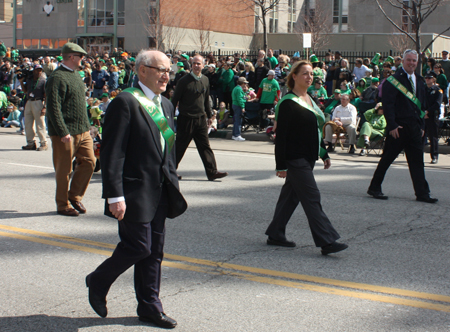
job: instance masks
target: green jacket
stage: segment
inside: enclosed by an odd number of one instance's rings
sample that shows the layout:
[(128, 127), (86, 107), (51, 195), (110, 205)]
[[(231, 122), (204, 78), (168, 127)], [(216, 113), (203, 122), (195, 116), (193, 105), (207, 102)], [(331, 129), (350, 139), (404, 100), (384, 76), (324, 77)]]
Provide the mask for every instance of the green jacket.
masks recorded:
[(233, 89), (232, 94), (232, 104), (235, 105), (239, 106), (241, 108), (245, 108), (245, 94), (241, 86), (239, 85), (238, 85)]
[(371, 110), (367, 110), (364, 114), (365, 119), (372, 125), (373, 129), (377, 130), (382, 133), (385, 134), (385, 129), (387, 125), (386, 119), (385, 119), (384, 115), (379, 115), (377, 114), (375, 109), (369, 109)]
[(223, 92), (232, 91), (235, 86), (234, 77), (234, 72), (230, 69), (223, 71), (221, 76), (219, 79), (219, 83), (223, 84), (222, 85)]
[(4, 44), (3, 42), (1, 45), (0, 43), (0, 57), (4, 57), (6, 55), (7, 49), (5, 45)]

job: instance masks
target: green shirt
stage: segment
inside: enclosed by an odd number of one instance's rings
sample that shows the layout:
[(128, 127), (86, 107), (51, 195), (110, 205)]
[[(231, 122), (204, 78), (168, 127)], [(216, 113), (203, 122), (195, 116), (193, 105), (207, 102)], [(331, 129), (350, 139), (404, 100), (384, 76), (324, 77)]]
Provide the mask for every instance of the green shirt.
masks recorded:
[(272, 57), (268, 59), (270, 63), (271, 69), (275, 69), (275, 68), (278, 64), (278, 60), (273, 56)]
[(307, 92), (311, 94), (312, 97), (319, 98), (324, 97), (322, 98), (327, 98), (327, 93), (326, 89), (322, 86), (318, 89), (316, 89), (314, 85), (312, 85), (308, 88)]
[(259, 87), (263, 90), (261, 95), (260, 102), (262, 104), (273, 104), (277, 95), (277, 91), (281, 90), (280, 89), (278, 82), (274, 79), (268, 80), (270, 79), (267, 78), (263, 79)]

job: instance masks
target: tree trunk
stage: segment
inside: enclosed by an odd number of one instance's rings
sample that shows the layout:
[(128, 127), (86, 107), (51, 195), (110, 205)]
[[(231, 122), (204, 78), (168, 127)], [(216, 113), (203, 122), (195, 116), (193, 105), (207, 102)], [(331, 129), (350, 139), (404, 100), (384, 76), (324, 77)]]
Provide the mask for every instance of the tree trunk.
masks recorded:
[(262, 13), (263, 29), (263, 49), (267, 54), (267, 47), (268, 49), (267, 40), (267, 31), (266, 20), (266, 16), (263, 10), (262, 9)]

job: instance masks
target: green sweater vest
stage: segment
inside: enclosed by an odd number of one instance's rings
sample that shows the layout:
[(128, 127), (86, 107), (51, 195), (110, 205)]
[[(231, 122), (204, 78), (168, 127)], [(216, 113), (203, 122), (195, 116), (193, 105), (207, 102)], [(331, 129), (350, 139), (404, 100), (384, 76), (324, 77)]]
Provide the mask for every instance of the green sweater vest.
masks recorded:
[(82, 79), (77, 71), (71, 71), (61, 65), (54, 71), (48, 80), (45, 88), (47, 104), (48, 128), (49, 136), (58, 136), (63, 137), (69, 135), (77, 135), (89, 131), (90, 125), (86, 109), (85, 92), (85, 86)]

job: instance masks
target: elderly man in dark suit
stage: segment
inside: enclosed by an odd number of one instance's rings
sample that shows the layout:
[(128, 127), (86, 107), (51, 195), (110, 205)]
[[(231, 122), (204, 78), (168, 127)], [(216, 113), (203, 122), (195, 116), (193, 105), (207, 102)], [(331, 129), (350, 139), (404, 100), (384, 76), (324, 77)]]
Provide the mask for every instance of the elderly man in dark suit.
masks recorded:
[(107, 316), (106, 297), (110, 287), (118, 276), (134, 265), (135, 270), (134, 284), (138, 302), (137, 313), (141, 321), (153, 323), (160, 327), (171, 328), (176, 326), (176, 321), (165, 315), (159, 296), (166, 217), (174, 218), (186, 211), (187, 205), (179, 190), (176, 172), (173, 125), (174, 110), (170, 101), (161, 96), (169, 80), (170, 62), (163, 52), (156, 51), (141, 51), (136, 60), (137, 73), (139, 78), (138, 87), (125, 90), (112, 101), (107, 110), (103, 130), (103, 138), (101, 150), (103, 189), (103, 196), (106, 200), (105, 214), (118, 219), (120, 241), (112, 255), (93, 272), (86, 277), (86, 283), (89, 288), (89, 302), (96, 313), (103, 317)]
[(384, 113), (387, 123), (387, 136), (384, 150), (368, 190), (368, 194), (378, 199), (389, 199), (382, 192), (381, 185), (388, 169), (401, 151), (405, 151), (417, 201), (436, 203), (438, 199), (430, 197), (430, 189), (425, 178), (423, 145), (425, 105), (425, 82), (423, 78), (415, 73), (418, 62), (418, 53), (413, 50), (405, 50), (403, 58), (403, 67), (387, 79), (382, 88), (382, 101), (384, 109)]

